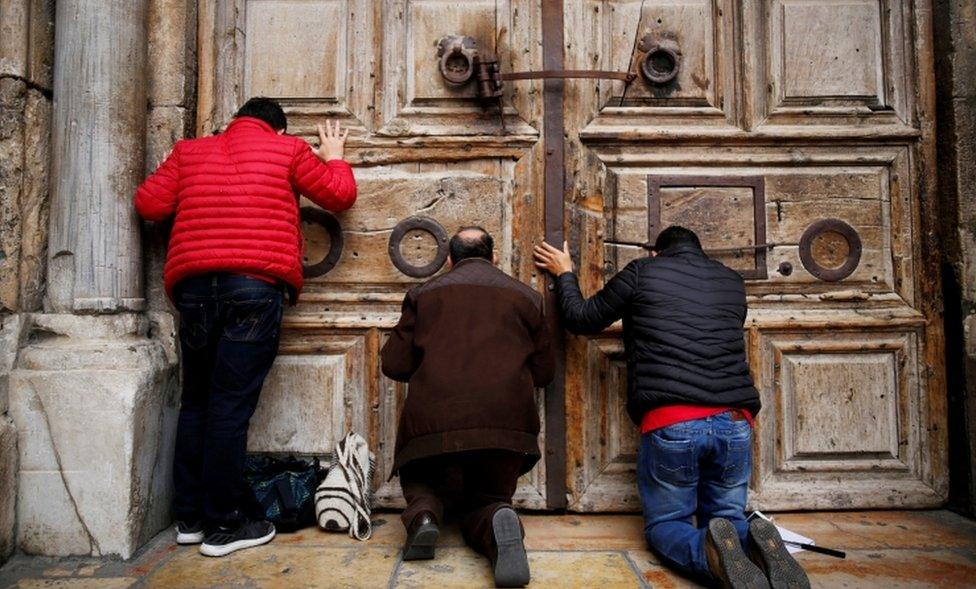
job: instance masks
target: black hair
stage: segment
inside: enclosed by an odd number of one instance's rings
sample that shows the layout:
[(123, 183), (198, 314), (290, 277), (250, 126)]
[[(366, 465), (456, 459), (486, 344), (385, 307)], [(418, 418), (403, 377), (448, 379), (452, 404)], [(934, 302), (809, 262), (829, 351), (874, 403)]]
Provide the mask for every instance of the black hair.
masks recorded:
[[(466, 258), (482, 258), (490, 261), (493, 260), (493, 238), (485, 229), (479, 226), (465, 226), (460, 228), (450, 240), (449, 245), (449, 250), (451, 261), (455, 264)], [(467, 231), (477, 231), (481, 233), (476, 237), (461, 237), (460, 234)]]
[(257, 118), (267, 123), (276, 131), (287, 129), (287, 119), (285, 114), (279, 103), (271, 98), (261, 97), (251, 97), (237, 112), (234, 118), (244, 116)]
[(698, 249), (702, 249), (700, 241), (698, 237), (692, 230), (677, 225), (673, 225), (668, 227), (659, 233), (656, 239), (653, 249), (656, 252), (660, 252), (671, 247), (679, 245), (692, 245)]

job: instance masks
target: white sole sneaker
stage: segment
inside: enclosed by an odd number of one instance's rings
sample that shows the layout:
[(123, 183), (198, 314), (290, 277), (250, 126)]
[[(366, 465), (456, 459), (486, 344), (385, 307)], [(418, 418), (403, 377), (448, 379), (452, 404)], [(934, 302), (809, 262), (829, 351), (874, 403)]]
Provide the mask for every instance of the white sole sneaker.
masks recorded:
[(239, 550), (255, 547), (268, 543), (275, 537), (277, 531), (273, 530), (268, 534), (258, 538), (240, 540), (223, 545), (213, 545), (202, 543), (199, 550), (202, 555), (212, 557), (218, 557), (225, 556)]
[(176, 537), (176, 543), (180, 545), (191, 545), (200, 544), (205, 540), (205, 535), (203, 531), (191, 532), (180, 532), (177, 526)]

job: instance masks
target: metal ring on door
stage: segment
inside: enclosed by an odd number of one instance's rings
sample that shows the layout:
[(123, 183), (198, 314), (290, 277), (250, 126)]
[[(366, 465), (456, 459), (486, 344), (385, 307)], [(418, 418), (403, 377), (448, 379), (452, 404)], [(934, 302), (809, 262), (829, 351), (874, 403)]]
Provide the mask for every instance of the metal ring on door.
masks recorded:
[(305, 222), (318, 224), (325, 229), (329, 236), (330, 242), (330, 248), (328, 254), (321, 260), (315, 264), (303, 265), (303, 277), (308, 278), (313, 278), (325, 275), (334, 268), (340, 258), (344, 244), (340, 221), (334, 215), (322, 209), (314, 207), (301, 207), (300, 212), (300, 219)]
[[(862, 251), (862, 246), (860, 238), (856, 230), (849, 224), (838, 219), (822, 219), (811, 224), (802, 235), (799, 246), (799, 253), (801, 261), (805, 269), (818, 279), (829, 282), (835, 282), (845, 279), (854, 272), (860, 262)], [(829, 260), (819, 259), (815, 241), (832, 233), (839, 236), (845, 243), (847, 251), (840, 263), (831, 264)]]
[[(399, 222), (394, 228), (390, 237), (388, 249), (389, 255), (395, 267), (405, 275), (415, 278), (423, 278), (433, 275), (443, 266), (448, 256), (448, 237), (447, 232), (443, 226), (432, 218), (420, 216), (413, 216)], [(429, 263), (423, 266), (416, 266), (406, 261), (400, 251), (400, 244), (406, 234), (413, 230), (422, 230), (433, 236), (437, 244), (437, 249), (434, 259)]]

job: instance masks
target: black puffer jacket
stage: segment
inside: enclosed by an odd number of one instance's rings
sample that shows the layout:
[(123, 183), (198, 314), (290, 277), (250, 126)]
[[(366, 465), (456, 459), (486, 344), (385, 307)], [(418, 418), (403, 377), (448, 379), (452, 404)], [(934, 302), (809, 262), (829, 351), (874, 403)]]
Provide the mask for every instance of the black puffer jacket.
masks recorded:
[(676, 404), (735, 407), (745, 409), (756, 415), (760, 408), (759, 397), (749, 372), (742, 329), (747, 311), (744, 284), (738, 273), (709, 258), (698, 247), (679, 245), (665, 250), (658, 255), (633, 261), (608, 281), (604, 288), (590, 299), (583, 299), (574, 273), (563, 273), (557, 280), (562, 316), (569, 331), (578, 334), (598, 333), (622, 317), (628, 374), (628, 414), (638, 424), (644, 413), (658, 407)]

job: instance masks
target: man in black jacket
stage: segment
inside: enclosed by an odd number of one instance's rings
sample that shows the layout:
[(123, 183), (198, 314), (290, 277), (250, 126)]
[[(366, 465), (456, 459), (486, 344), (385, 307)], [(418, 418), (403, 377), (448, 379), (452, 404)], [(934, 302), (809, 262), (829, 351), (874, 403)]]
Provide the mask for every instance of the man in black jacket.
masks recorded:
[(728, 587), (810, 587), (802, 568), (790, 557), (773, 525), (758, 518), (750, 524), (744, 516), (751, 465), (752, 423), (761, 406), (746, 361), (742, 328), (747, 312), (744, 282), (739, 274), (705, 255), (695, 232), (673, 225), (660, 233), (649, 257), (635, 260), (610, 279), (602, 290), (587, 300), (582, 296), (566, 244), (562, 251), (544, 243), (535, 248), (536, 265), (556, 276), (560, 309), (567, 329), (576, 334), (594, 334), (622, 318), (628, 375), (628, 413), (642, 432), (637, 469), (648, 545), (679, 570)]

